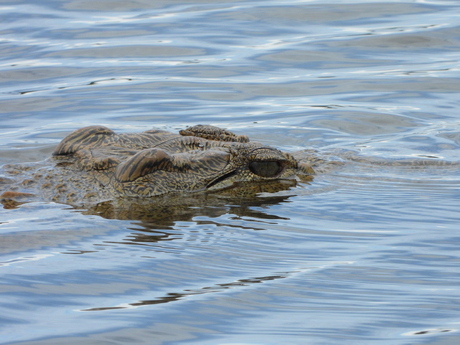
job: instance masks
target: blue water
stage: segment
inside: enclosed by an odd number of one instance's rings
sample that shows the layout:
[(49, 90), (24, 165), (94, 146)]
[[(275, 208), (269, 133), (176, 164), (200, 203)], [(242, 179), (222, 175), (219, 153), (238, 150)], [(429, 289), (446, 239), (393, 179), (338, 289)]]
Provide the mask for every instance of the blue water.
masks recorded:
[(57, 1), (47, 0), (39, 2), (0, 1), (0, 164), (45, 160), (65, 134), (82, 126), (100, 124), (119, 132), (143, 131), (154, 127), (174, 131), (199, 123), (217, 125), (287, 151), (314, 148), (323, 156), (334, 155), (346, 164), (340, 169), (319, 174), (312, 182), (274, 194), (264, 194), (253, 200), (207, 202), (154, 209), (150, 216), (139, 220), (115, 215), (103, 217), (65, 205), (42, 202), (27, 203), (15, 209), (0, 209), (0, 344), (359, 344), (456, 344), (460, 342), (460, 240), (459, 231), (460, 179), (460, 34), (458, 1), (269, 1)]

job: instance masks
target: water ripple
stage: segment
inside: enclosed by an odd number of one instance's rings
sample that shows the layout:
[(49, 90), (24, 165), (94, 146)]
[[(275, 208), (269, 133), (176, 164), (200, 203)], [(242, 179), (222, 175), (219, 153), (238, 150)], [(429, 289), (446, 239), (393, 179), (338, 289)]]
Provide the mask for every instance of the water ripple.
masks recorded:
[(359, 344), (458, 343), (458, 203), (460, 130), (459, 115), (459, 7), (456, 1), (380, 2), (341, 0), (332, 4), (317, 0), (286, 3), (275, 1), (125, 1), (58, 1), (29, 4), (21, 0), (0, 5), (1, 34), (0, 43), (0, 164), (45, 160), (65, 134), (81, 126), (100, 124), (121, 132), (146, 130), (154, 127), (174, 131), (200, 122), (218, 125), (286, 151), (309, 150), (327, 161), (313, 180), (275, 194), (266, 193), (250, 200), (204, 199), (184, 196), (184, 204), (165, 207), (159, 202), (135, 213), (103, 204), (89, 211), (51, 203), (26, 203), (14, 209), (0, 209), (0, 339), (1, 344), (130, 343), (149, 344), (284, 343)]

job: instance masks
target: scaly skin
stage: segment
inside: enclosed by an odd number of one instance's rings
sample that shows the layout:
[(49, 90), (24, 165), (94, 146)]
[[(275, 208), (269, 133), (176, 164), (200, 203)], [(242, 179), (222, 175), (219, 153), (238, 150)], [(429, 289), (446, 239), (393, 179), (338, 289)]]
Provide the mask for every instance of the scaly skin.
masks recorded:
[(0, 198), (5, 207), (14, 207), (16, 202), (35, 200), (51, 201), (73, 205), (92, 204), (104, 201), (128, 197), (145, 198), (171, 193), (181, 193), (219, 190), (230, 187), (236, 183), (266, 181), (296, 180), (297, 176), (305, 179), (315, 173), (307, 160), (302, 162), (295, 159), (292, 155), (259, 143), (253, 143), (245, 136), (239, 136), (217, 127), (199, 125), (184, 130), (177, 134), (159, 130), (151, 130), (140, 133), (117, 134), (104, 126), (91, 126), (82, 128), (71, 133), (57, 146), (51, 158), (41, 163), (5, 165), (0, 172)]

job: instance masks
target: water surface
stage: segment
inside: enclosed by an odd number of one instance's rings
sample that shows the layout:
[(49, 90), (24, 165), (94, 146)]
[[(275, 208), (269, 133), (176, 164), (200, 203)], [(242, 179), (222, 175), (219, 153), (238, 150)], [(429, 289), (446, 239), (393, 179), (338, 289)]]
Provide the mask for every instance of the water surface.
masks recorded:
[(153, 205), (149, 217), (102, 216), (65, 205), (35, 201), (15, 209), (0, 209), (0, 344), (412, 344), (455, 344), (460, 341), (459, 248), (460, 118), (459, 114), (460, 8), (457, 1), (290, 1), (110, 1), (46, 1), (0, 1), (0, 164), (45, 160), (62, 137), (81, 126), (100, 124), (119, 132), (140, 131), (154, 127), (174, 131), (199, 123), (217, 125), (287, 151), (312, 148), (346, 163), (342, 168), (317, 175), (314, 180), (282, 192), (240, 200), (206, 201), (197, 196), (191, 204), (162, 207)]

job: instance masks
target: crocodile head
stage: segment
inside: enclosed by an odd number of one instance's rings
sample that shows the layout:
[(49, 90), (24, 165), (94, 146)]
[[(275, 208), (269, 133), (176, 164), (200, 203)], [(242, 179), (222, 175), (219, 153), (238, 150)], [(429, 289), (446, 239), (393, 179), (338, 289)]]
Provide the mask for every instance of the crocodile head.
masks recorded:
[(314, 172), (308, 161), (302, 162), (291, 155), (269, 146), (250, 141), (246, 136), (237, 136), (230, 132), (213, 126), (195, 126), (183, 131), (179, 134), (158, 130), (151, 130), (140, 133), (126, 133), (118, 134), (103, 126), (90, 126), (76, 130), (63, 139), (53, 152), (53, 158), (39, 163), (5, 165), (0, 171), (0, 202), (14, 208), (15, 204), (35, 200), (50, 201), (73, 205), (91, 205), (106, 201), (126, 198), (145, 198), (173, 193), (177, 195), (184, 193), (221, 190), (224, 195), (231, 197), (251, 197), (260, 192), (271, 192), (284, 190), (293, 185), (299, 177), (308, 181)]
[(297, 176), (309, 176), (313, 174), (313, 170), (308, 164), (299, 162), (290, 154), (259, 143), (252, 142), (245, 136), (237, 136), (230, 132), (217, 127), (199, 125), (181, 131), (180, 135), (162, 131), (149, 131), (133, 134), (118, 134), (102, 126), (85, 127), (72, 133), (61, 142), (54, 152), (55, 156), (71, 155), (77, 158), (77, 165), (90, 174), (97, 175), (101, 183), (109, 187), (115, 197), (148, 197), (177, 192), (190, 192), (225, 189), (241, 182), (267, 181), (295, 180)]
[(230, 187), (239, 182), (269, 181), (295, 179), (298, 174), (310, 175), (312, 171), (308, 166), (299, 164), (290, 154), (282, 152), (276, 149), (255, 143), (226, 143), (202, 142), (201, 148), (185, 152), (173, 153), (157, 148), (142, 150), (132, 157), (119, 164), (114, 175), (114, 187), (121, 195), (148, 197), (173, 192), (189, 192), (209, 190), (217, 190)]

